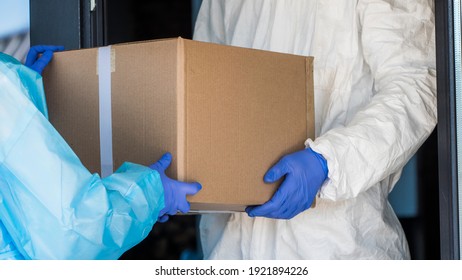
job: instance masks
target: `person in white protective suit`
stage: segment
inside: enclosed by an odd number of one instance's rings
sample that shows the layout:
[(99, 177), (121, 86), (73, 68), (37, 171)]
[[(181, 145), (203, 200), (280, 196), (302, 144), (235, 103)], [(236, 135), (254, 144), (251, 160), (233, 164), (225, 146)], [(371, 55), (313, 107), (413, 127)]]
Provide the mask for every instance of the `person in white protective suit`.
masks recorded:
[(167, 177), (164, 172), (171, 162), (171, 156), (168, 152), (157, 162), (148, 167), (132, 163), (125, 163), (112, 175), (102, 179), (96, 174), (91, 174), (82, 164), (76, 155), (49, 122), (42, 81), (40, 74), (51, 58), (54, 51), (63, 49), (50, 46), (37, 46), (32, 48), (26, 60), (27, 67), (9, 55), (0, 53), (0, 259), (116, 259), (147, 236), (156, 221), (163, 222), (178, 212), (189, 212), (189, 205), (185, 196), (194, 194), (200, 190), (200, 184), (175, 181)]
[[(434, 129), (437, 121), (436, 106), (436, 82), (433, 2), (429, 0), (358, 0), (354, 1), (320, 0), (204, 0), (195, 25), (194, 40), (310, 56), (314, 56), (314, 80), (316, 139), (307, 139), (305, 150), (285, 156), (263, 176), (269, 182), (285, 177), (272, 199), (263, 205), (246, 209), (247, 213), (201, 215), (200, 234), (204, 258), (209, 259), (410, 259), (407, 241), (401, 226), (387, 199), (388, 195), (399, 178), (403, 167)], [(309, 208), (316, 195), (317, 201), (315, 208)]]

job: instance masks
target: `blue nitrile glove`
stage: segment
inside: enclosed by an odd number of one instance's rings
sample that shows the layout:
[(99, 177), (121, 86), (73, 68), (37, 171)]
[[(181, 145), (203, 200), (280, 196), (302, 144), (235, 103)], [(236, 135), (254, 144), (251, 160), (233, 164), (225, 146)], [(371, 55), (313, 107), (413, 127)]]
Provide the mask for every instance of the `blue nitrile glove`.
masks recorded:
[(186, 198), (187, 195), (193, 195), (197, 193), (202, 187), (199, 183), (188, 183), (174, 180), (166, 176), (165, 171), (171, 163), (172, 157), (170, 153), (165, 153), (161, 158), (161, 159), (149, 167), (155, 170), (160, 174), (161, 179), (164, 190), (164, 195), (165, 207), (160, 211), (158, 219), (159, 222), (165, 222), (169, 219), (169, 215), (174, 215), (179, 212), (186, 213), (190, 210), (190, 205)]
[(40, 74), (42, 74), (42, 72), (51, 60), (54, 52), (64, 50), (64, 46), (41, 45), (37, 45), (30, 48), (30, 49), (26, 58), (25, 65), (34, 70)]
[(309, 148), (285, 156), (276, 164), (268, 170), (264, 177), (264, 181), (268, 183), (275, 182), (285, 175), (285, 178), (278, 189), (270, 200), (261, 206), (255, 206), (247, 207), (246, 211), (250, 217), (262, 216), (263, 217), (281, 219), (290, 219), (310, 207), (319, 189), (327, 177), (328, 171), (326, 160), (319, 154)]

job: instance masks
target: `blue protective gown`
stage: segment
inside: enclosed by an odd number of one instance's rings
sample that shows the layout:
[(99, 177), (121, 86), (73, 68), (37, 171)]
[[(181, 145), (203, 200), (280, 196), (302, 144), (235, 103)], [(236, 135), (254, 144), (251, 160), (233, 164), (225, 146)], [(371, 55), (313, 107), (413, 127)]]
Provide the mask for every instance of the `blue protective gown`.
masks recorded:
[(147, 236), (157, 219), (159, 211), (164, 207), (163, 189), (159, 174), (147, 167), (126, 162), (112, 175), (103, 179), (87, 170), (64, 140), (48, 121), (45, 98), (41, 76), (23, 65), (10, 56), (0, 53), (0, 259), (116, 259)]

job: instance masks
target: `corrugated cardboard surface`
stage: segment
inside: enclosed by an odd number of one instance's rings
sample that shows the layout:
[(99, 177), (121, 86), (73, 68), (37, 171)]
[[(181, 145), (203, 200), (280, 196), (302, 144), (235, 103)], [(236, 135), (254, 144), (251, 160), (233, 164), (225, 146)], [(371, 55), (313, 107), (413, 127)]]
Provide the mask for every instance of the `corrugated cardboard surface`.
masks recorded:
[[(172, 152), (174, 160), (169, 170), (170, 176), (188, 181), (199, 181), (203, 186), (202, 192), (190, 198), (192, 210), (229, 210), (242, 211), (246, 205), (262, 204), (269, 199), (278, 185), (263, 184), (263, 176), (267, 169), (286, 153), (302, 149), (307, 136), (314, 137), (311, 58), (291, 55), (197, 42), (179, 38), (175, 39), (116, 45), (112, 46), (115, 63), (111, 77), (112, 93), (112, 117), (114, 165), (116, 169), (124, 160), (147, 165), (154, 162), (166, 151)], [(98, 76), (96, 71), (97, 49), (91, 49), (57, 53), (44, 75), (51, 121), (92, 172), (99, 172)]]
[(185, 41), (186, 75), (186, 177), (195, 180), (199, 180), (206, 187), (196, 196), (191, 198), (191, 202), (210, 201), (219, 204), (227, 204), (233, 198), (239, 198), (239, 204), (249, 205), (260, 204), (270, 198), (277, 186), (265, 184), (262, 179), (267, 169), (283, 155), (289, 152), (303, 149), (303, 143), (307, 136), (307, 99), (305, 67), (306, 62), (305, 58), (241, 48), (233, 48), (190, 41)]
[(51, 122), (76, 153), (87, 168), (93, 172), (97, 172), (100, 168), (99, 127), (98, 94), (98, 78), (96, 74), (97, 68), (97, 49), (85, 49), (87, 50), (71, 51), (60, 53), (56, 53), (50, 66), (45, 69), (44, 76), (44, 84), (49, 112), (49, 118)]
[[(155, 43), (147, 43), (116, 45), (112, 47), (115, 51), (115, 70), (112, 74), (112, 100), (114, 167), (116, 168), (126, 161), (148, 165), (154, 163), (163, 153), (170, 151), (174, 157), (174, 162), (177, 163), (177, 119), (176, 102), (177, 80), (177, 40), (163, 40)], [(172, 164), (168, 170), (168, 175), (177, 176), (177, 164)]]

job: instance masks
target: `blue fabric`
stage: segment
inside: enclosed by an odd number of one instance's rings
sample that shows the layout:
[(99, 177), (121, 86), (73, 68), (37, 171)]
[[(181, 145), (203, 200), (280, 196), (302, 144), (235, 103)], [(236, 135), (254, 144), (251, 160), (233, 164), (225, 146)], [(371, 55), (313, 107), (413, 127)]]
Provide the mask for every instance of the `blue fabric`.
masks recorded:
[(38, 73), (22, 65), (12, 57), (0, 53), (0, 258), (4, 258), (45, 259), (116, 259), (147, 236), (158, 217), (159, 211), (164, 208), (163, 190), (159, 173), (147, 167), (125, 162), (114, 174), (103, 179), (87, 170), (64, 140), (48, 121), (44, 92), (41, 77)]
[(14, 243), (6, 229), (1, 221), (0, 222), (0, 260), (17, 260), (24, 259), (20, 252), (17, 249)]

